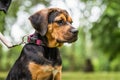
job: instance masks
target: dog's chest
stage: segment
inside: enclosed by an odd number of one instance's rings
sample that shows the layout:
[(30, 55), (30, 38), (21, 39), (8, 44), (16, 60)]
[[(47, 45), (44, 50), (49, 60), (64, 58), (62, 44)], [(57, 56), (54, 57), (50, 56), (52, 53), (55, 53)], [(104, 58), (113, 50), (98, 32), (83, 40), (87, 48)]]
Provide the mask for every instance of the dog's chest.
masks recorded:
[[(62, 63), (61, 58), (59, 52), (57, 48), (55, 49), (51, 49), (45, 48), (43, 53), (43, 57), (40, 57), (41, 59), (40, 63), (38, 60), (39, 63), (33, 62), (35, 61), (30, 61), (28, 65), (28, 67), (32, 77), (32, 80), (54, 80), (54, 79), (57, 75), (58, 74), (62, 73), (61, 72), (62, 66), (61, 65)], [(49, 64), (50, 63), (45, 62), (45, 60), (42, 59), (46, 59), (48, 61), (53, 62)], [(44, 64), (41, 63), (41, 60), (43, 62), (44, 61)]]
[(54, 66), (54, 67), (50, 65), (39, 65), (33, 62), (30, 62), (28, 68), (29, 66), (29, 70), (31, 74), (32, 78), (32, 80), (54, 80), (54, 79), (57, 75), (57, 74), (61, 73), (61, 71), (62, 67), (60, 66)]

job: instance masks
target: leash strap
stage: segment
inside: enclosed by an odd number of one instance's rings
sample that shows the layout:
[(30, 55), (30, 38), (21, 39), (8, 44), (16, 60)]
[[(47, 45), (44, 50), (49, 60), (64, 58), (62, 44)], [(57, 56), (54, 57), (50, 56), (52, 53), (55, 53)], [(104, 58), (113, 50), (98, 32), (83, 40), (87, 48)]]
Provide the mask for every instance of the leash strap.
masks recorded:
[[(38, 45), (44, 45), (41, 40), (35, 37), (34, 38), (34, 34), (30, 35), (26, 35), (22, 37), (22, 41), (18, 44), (12, 45), (10, 48), (18, 46), (24, 44), (28, 43), (32, 43)], [(27, 39), (26, 40), (26, 38), (27, 38)]]

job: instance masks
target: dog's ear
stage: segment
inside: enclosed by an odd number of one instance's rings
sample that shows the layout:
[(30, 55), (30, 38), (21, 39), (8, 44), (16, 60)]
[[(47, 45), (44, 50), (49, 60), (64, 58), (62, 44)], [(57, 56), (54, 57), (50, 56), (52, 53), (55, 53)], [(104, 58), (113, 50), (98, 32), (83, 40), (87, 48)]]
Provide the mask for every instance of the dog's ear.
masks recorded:
[(47, 31), (48, 21), (48, 9), (44, 9), (36, 13), (29, 17), (29, 21), (30, 20), (32, 25), (38, 33), (40, 33), (41, 36), (44, 36), (45, 35)]

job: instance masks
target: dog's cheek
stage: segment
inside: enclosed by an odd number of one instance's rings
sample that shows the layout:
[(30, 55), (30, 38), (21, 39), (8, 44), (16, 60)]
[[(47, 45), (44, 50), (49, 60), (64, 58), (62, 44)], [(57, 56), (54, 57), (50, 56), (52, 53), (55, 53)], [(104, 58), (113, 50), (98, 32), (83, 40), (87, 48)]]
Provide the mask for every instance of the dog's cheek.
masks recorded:
[(52, 38), (57, 39), (58, 35), (59, 30), (58, 32), (58, 26), (54, 23), (55, 24), (51, 24), (49, 27), (49, 33), (50, 33)]
[(53, 31), (53, 29), (52, 24), (50, 25), (48, 25), (48, 33), (52, 33)]
[(56, 31), (57, 30), (53, 30), (53, 32), (51, 34), (54, 39), (57, 39), (58, 35)]
[(54, 29), (53, 35), (56, 40), (64, 40), (63, 37), (63, 31), (62, 33), (60, 29), (56, 29), (55, 31)]
[(54, 32), (54, 28), (52, 24), (47, 26), (49, 27), (48, 28), (46, 36), (50, 39), (55, 39), (57, 37), (55, 35), (57, 34)]

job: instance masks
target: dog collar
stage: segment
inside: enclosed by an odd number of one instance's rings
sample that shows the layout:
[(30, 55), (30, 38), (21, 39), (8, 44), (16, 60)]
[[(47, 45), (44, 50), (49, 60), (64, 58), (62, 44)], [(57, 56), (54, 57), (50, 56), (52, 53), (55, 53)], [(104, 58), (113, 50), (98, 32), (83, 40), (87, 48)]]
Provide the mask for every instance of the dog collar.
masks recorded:
[(30, 35), (29, 35), (27, 39), (27, 42), (30, 43), (36, 44), (39, 45), (43, 45), (43, 42), (39, 39), (35, 37), (34, 38), (34, 34)]

